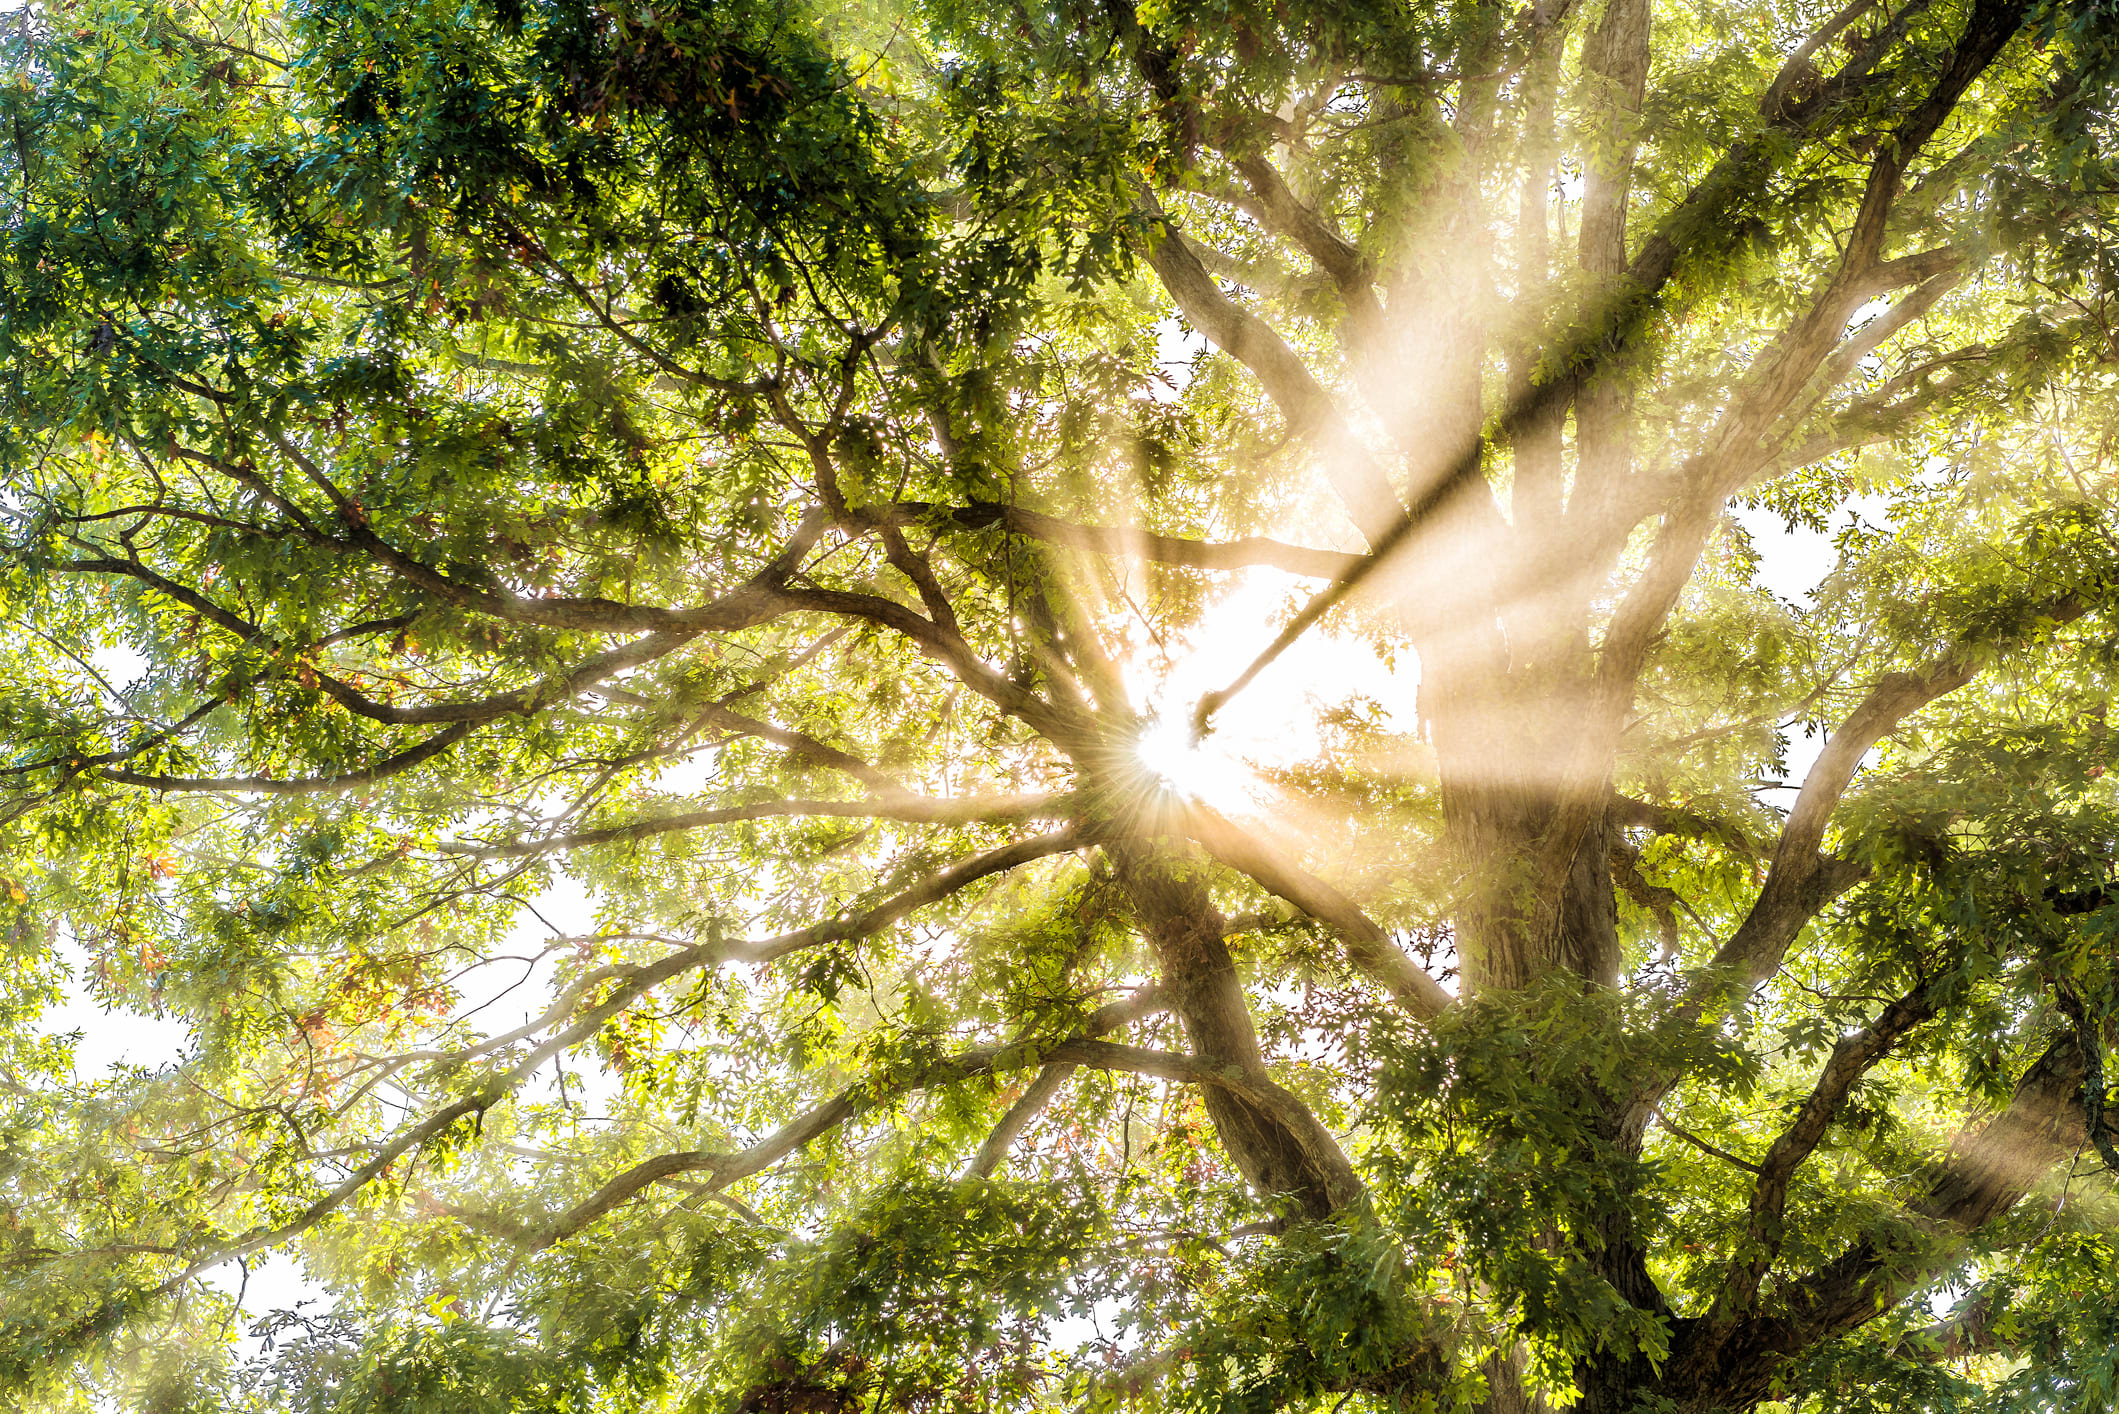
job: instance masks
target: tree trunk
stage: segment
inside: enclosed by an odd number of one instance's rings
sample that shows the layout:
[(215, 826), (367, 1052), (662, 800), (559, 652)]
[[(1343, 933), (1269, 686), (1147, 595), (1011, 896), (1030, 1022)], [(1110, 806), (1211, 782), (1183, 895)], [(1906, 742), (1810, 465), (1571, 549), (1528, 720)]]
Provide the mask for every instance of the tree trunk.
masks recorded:
[[(1190, 860), (1159, 849), (1125, 844), (1109, 850), (1138, 927), (1152, 949), (1193, 1053), (1208, 1061), (1245, 1072), (1249, 1087), (1280, 1091), (1265, 1075), (1262, 1054), (1232, 957), (1223, 939), (1225, 922)], [(1270, 1108), (1227, 1087), (1211, 1085), (1202, 1089), (1203, 1101), (1225, 1151), (1261, 1200), (1306, 1219), (1322, 1218), (1361, 1195), (1361, 1185), (1335, 1139), (1292, 1094), (1285, 1105)]]

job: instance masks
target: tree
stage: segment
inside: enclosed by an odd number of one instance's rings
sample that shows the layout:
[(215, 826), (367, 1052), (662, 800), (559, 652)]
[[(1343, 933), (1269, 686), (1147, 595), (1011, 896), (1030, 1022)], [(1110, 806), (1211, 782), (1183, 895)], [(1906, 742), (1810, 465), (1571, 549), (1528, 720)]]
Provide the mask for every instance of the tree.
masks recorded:
[[(63, 0), (15, 11), (0, 175), (5, 497), (5, 1170), (0, 1376), (24, 1408), (633, 1409), (2109, 1409), (2119, 1306), (2104, 1049), (2119, 1011), (2109, 697), (2119, 672), (2112, 119), (2119, 22), (2103, 0), (1324, 2), (905, 3)], [(83, 1075), (38, 1019), (69, 970), (103, 1006), (189, 1026), (182, 1063)], [(235, 1359), (238, 1270), (292, 1252), (334, 1301), (269, 1319), (257, 1358)], [(1837, 568), (1807, 599), (1762, 583), (1752, 525), (1836, 528)], [(546, 921), (571, 892), (594, 924)]]

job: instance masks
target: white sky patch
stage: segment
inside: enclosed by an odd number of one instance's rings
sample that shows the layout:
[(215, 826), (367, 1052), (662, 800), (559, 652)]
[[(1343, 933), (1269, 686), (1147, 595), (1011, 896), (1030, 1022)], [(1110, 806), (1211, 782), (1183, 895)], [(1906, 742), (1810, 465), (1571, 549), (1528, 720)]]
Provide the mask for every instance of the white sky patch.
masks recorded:
[(1117, 1298), (1100, 1298), (1085, 1314), (1063, 1316), (1049, 1323), (1044, 1330), (1052, 1348), (1071, 1355), (1079, 1355), (1085, 1347), (1101, 1342), (1112, 1342), (1118, 1350), (1129, 1353), (1138, 1350), (1142, 1343), (1139, 1329), (1121, 1331), (1120, 1322), (1124, 1312), (1123, 1304)]
[(232, 1263), (200, 1274), (203, 1285), (229, 1296), (241, 1298), (233, 1324), (233, 1353), (239, 1361), (254, 1359), (263, 1354), (266, 1336), (252, 1334), (252, 1328), (275, 1313), (300, 1311), (313, 1317), (330, 1309), (335, 1302), (327, 1290), (307, 1276), (297, 1255), (285, 1250), (255, 1253), (242, 1263)]
[(702, 745), (694, 749), (669, 758), (653, 775), (652, 784), (657, 789), (674, 795), (693, 796), (703, 793), (718, 775), (720, 751), (716, 746)]
[(120, 694), (124, 693), (147, 673), (148, 659), (129, 644), (116, 644), (98, 648), (86, 655), (86, 659), (109, 687)]
[(1862, 304), (1848, 319), (1847, 328), (1850, 332), (1860, 328), (1879, 315), (1889, 310), (1895, 302), (1890, 296), (1880, 296)]
[(1160, 320), (1155, 327), (1157, 343), (1157, 360), (1168, 382), (1150, 382), (1148, 396), (1163, 402), (1173, 401), (1180, 396), (1191, 379), (1193, 361), (1212, 346), (1203, 334), (1187, 329), (1174, 315)]
[(1410, 726), (1417, 696), (1418, 671), (1411, 653), (1390, 665), (1365, 641), (1318, 627), (1299, 639), (1233, 699), (1220, 707), (1204, 740), (1192, 740), (1193, 710), (1207, 693), (1227, 687), (1276, 636), (1291, 611), (1312, 593), (1310, 582), (1268, 570), (1253, 570), (1236, 589), (1207, 609), (1195, 627), (1155, 648), (1133, 654), (1123, 667), (1129, 694), (1144, 705), (1151, 722), (1137, 746), (1144, 766), (1178, 792), (1226, 812), (1263, 806), (1272, 794), (1257, 773), (1313, 760), (1325, 750), (1322, 711), (1365, 697), (1378, 704), (1380, 724)]
[(156, 1069), (180, 1063), (189, 1051), (190, 1026), (180, 1019), (111, 1009), (95, 998), (90, 980), (94, 965), (83, 948), (69, 936), (54, 941), (54, 950), (68, 974), (59, 1003), (46, 1009), (40, 1021), (44, 1035), (80, 1034), (74, 1052), (76, 1074), (86, 1081), (103, 1080), (114, 1067), (133, 1066)]
[[(1729, 515), (1749, 534), (1759, 558), (1756, 582), (1804, 612), (1814, 604), (1820, 584), (1838, 567), (1841, 556), (1835, 540), (1852, 519), (1889, 524), (1889, 498), (1873, 494), (1856, 496), (1841, 504), (1838, 517), (1823, 530), (1788, 525), (1779, 515), (1763, 507), (1729, 506)], [(1786, 746), (1786, 771), (1783, 778), (1791, 792), (1802, 783), (1827, 741), (1824, 733), (1806, 735), (1798, 730), (1781, 733)]]

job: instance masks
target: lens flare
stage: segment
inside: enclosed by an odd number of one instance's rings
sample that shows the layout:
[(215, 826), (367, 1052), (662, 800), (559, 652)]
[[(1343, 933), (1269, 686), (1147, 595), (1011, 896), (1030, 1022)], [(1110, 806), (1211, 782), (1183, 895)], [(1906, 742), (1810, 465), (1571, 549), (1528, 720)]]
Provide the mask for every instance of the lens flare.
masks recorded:
[(1145, 707), (1146, 723), (1134, 743), (1135, 758), (1152, 787), (1230, 815), (1274, 820), (1297, 829), (1298, 806), (1270, 777), (1329, 756), (1327, 718), (1364, 702), (1374, 704), (1385, 722), (1394, 707), (1409, 717), (1416, 693), (1417, 667), (1381, 656), (1373, 644), (1322, 624), (1294, 644), (1252, 684), (1213, 715), (1211, 729), (1202, 740), (1192, 729), (1197, 705), (1206, 694), (1223, 689), (1273, 636), (1292, 606), (1306, 597), (1308, 586), (1269, 572), (1255, 572), (1208, 606), (1187, 632), (1136, 644), (1119, 659), (1130, 697)]
[(1154, 717), (1134, 744), (1141, 765), (1168, 790), (1183, 798), (1219, 805), (1244, 795), (1244, 787), (1252, 774), (1246, 765), (1223, 752), (1211, 740), (1195, 739), (1187, 714), (1180, 713)]

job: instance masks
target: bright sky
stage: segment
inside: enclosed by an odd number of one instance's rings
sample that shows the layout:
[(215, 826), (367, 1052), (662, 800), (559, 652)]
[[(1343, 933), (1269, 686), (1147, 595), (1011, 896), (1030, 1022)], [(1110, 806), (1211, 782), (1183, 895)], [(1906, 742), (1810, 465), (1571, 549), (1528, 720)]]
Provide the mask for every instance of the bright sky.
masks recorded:
[(1198, 629), (1162, 653), (1138, 652), (1125, 666), (1126, 688), (1154, 721), (1140, 743), (1143, 762), (1178, 791), (1224, 811), (1237, 812), (1264, 801), (1251, 768), (1287, 767), (1315, 757), (1322, 747), (1319, 710), (1365, 697), (1377, 705), (1380, 717), (1410, 732), (1418, 681), (1417, 660), (1408, 652), (1394, 666), (1385, 664), (1368, 644), (1313, 628), (1216, 713), (1210, 735), (1195, 744), (1191, 727), (1192, 710), (1207, 693), (1229, 687), (1317, 588), (1317, 582), (1268, 570), (1255, 570), (1205, 615)]

